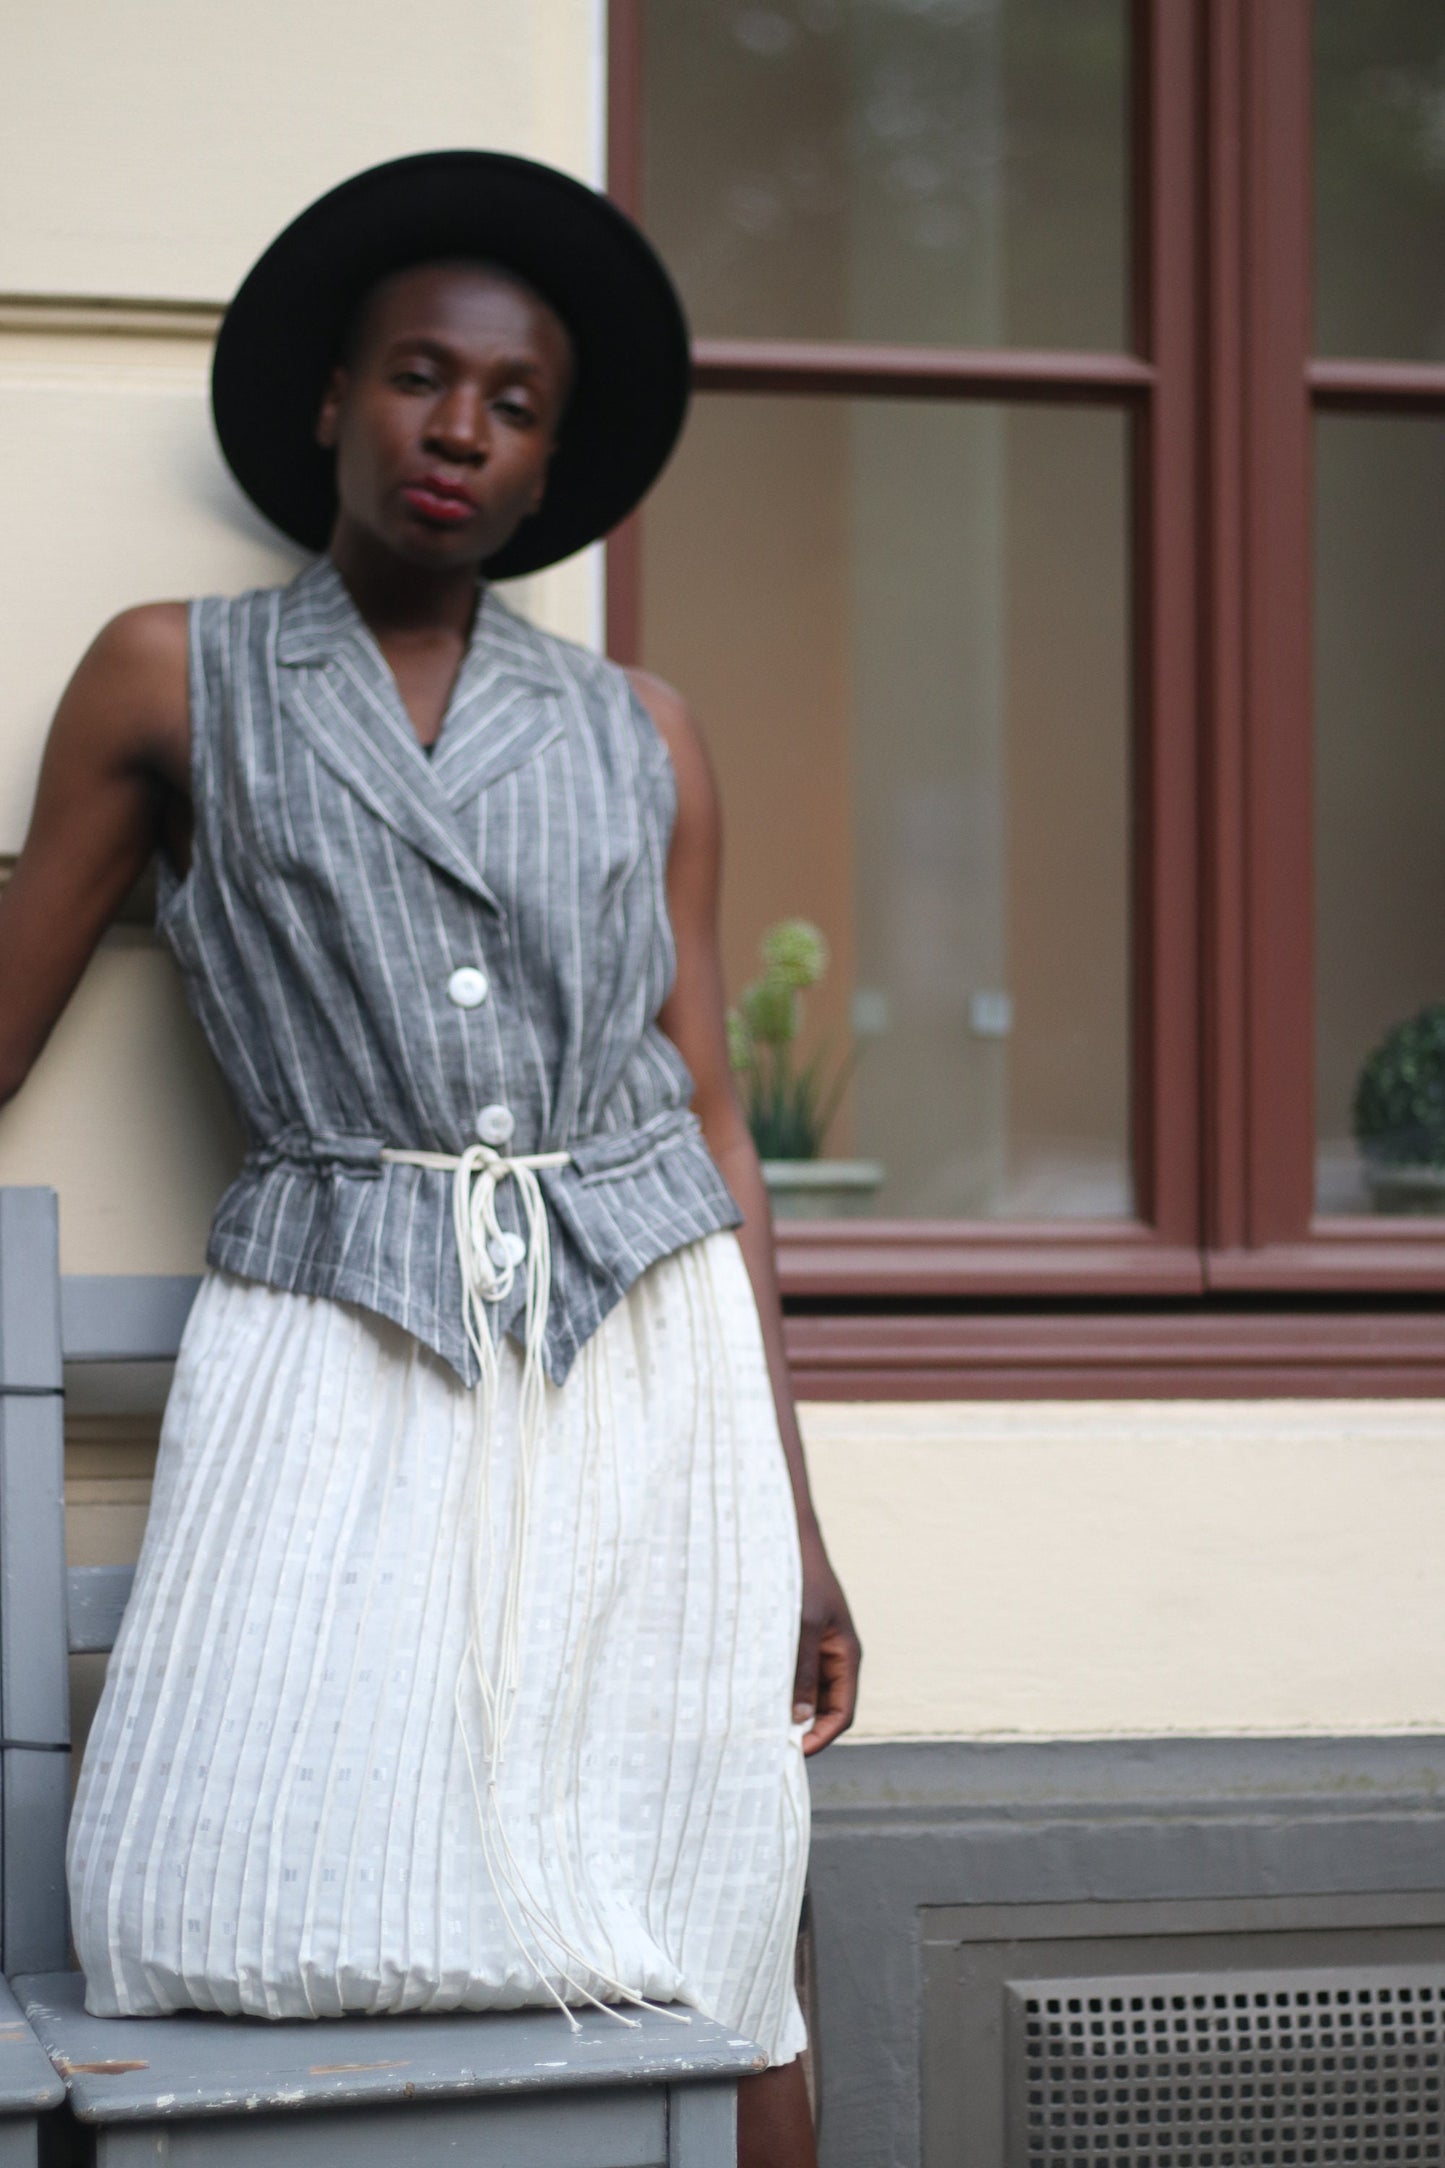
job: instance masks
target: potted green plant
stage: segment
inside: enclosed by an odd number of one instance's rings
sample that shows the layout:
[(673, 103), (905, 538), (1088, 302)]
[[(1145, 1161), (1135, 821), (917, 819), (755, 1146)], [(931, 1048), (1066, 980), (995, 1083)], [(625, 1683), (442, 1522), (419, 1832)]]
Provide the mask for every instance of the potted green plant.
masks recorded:
[(1353, 1129), (1363, 1157), (1366, 1176), (1378, 1209), (1393, 1212), (1445, 1211), (1445, 1002), (1436, 1002), (1392, 1027), (1364, 1064), (1353, 1096)]
[(822, 1146), (854, 1066), (852, 1053), (831, 1064), (826, 1047), (800, 1065), (797, 1054), (803, 993), (823, 980), (829, 961), (827, 942), (817, 927), (802, 919), (788, 919), (768, 927), (761, 940), (762, 973), (744, 991), (728, 1018), (729, 1052), (775, 1214), (790, 1217), (829, 1217), (864, 1212), (882, 1179), (883, 1169), (875, 1161), (822, 1158)]

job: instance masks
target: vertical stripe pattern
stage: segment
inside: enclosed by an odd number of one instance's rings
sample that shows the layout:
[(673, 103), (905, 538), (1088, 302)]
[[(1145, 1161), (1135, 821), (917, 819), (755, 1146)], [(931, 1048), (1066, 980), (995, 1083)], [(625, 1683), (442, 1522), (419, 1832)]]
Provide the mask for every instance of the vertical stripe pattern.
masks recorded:
[[(486, 590), (433, 755), (420, 748), (386, 662), (325, 557), (284, 588), (191, 605), (190, 695), (195, 837), (189, 875), (163, 874), (158, 920), (248, 1131), (247, 1162), (215, 1214), (209, 1261), (275, 1287), (357, 1303), (403, 1325), (473, 1384), (479, 1368), (465, 1337), (446, 1174), (380, 1160), (383, 1147), (455, 1154), (476, 1140), (478, 1111), (501, 1106), (512, 1117), (511, 1153), (571, 1152), (571, 1164), (543, 1175), (555, 1256), (545, 1366), (555, 1382), (621, 1295), (653, 1261), (739, 1219), (688, 1109), (693, 1083), (656, 1021), (675, 968), (664, 882), (676, 794), (666, 749), (622, 673), (596, 656), (527, 627)], [(470, 1008), (452, 1003), (447, 983), (461, 966), (484, 974), (486, 997)], [(519, 1330), (522, 1289), (495, 1316), (498, 1336)], [(514, 1232), (516, 1203), (503, 1189), (499, 1209)]]
[[(470, 1560), (507, 1537), (513, 1452), (494, 1451), (488, 1529), (475, 1525), (480, 1397), (416, 1340), (364, 1311), (212, 1273), (202, 1287), (178, 1364), (138, 1578), (91, 1738), (72, 1824), (70, 1869), (75, 1940), (97, 2014), (151, 2014), (187, 2007), (271, 2017), (509, 2007), (545, 1999), (501, 1919), (488, 1875), (453, 1695), (463, 1656)], [(807, 1845), (807, 1788), (788, 1706), (799, 1609), (797, 1534), (751, 1291), (735, 1240), (718, 1234), (644, 1274), (585, 1344), (565, 1389), (550, 1386), (523, 1579), (523, 1685), (502, 1779), (507, 1828), (527, 1880), (596, 1974), (712, 2014), (787, 2061), (803, 2044), (791, 1962)], [(521, 1360), (503, 1348), (495, 1442), (515, 1436)]]

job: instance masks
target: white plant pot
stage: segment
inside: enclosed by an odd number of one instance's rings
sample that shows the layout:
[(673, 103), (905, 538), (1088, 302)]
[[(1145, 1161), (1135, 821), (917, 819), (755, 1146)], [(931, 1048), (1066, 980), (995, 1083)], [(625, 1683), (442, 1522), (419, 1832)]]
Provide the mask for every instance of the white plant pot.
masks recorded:
[(763, 1160), (762, 1172), (775, 1218), (820, 1219), (866, 1215), (884, 1178), (884, 1166), (872, 1160), (817, 1159), (805, 1160)]

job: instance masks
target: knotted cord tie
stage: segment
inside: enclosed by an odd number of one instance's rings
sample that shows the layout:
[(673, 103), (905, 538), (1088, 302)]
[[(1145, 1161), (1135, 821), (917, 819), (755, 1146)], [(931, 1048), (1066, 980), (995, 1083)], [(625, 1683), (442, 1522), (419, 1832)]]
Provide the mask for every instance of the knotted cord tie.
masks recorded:
[[(500, 1804), (500, 1775), (520, 1689), (522, 1649), (521, 1609), (534, 1473), (546, 1423), (544, 1354), (551, 1289), (550, 1226), (537, 1171), (565, 1166), (573, 1157), (569, 1151), (509, 1155), (481, 1142), (455, 1154), (382, 1148), (381, 1161), (451, 1173), (453, 1229), (462, 1281), (464, 1326), (480, 1370), (482, 1446), (474, 1461), (472, 1506), (481, 1540), (473, 1548), (469, 1580), (469, 1633), (453, 1699), (478, 1811), (484, 1859), (505, 1925), (526, 1962), (575, 2030), (578, 2022), (553, 1983), (548, 1967), (578, 1996), (625, 2024), (636, 2024), (592, 1993), (571, 1968), (589, 1973), (622, 1999), (650, 2010), (660, 2007), (610, 1975), (572, 1944), (529, 1884), (507, 1836)], [(497, 1572), (491, 1509), (491, 1479), (500, 1370), (486, 1307), (506, 1301), (522, 1268), (526, 1273), (519, 1435), (496, 1659), (487, 1661), (487, 1624)], [(526, 1232), (521, 1239), (502, 1227), (497, 1210), (498, 1189), (507, 1179), (515, 1182)], [(483, 1712), (480, 1764), (467, 1727), (464, 1688), (472, 1680)]]
[[(540, 1399), (543, 1354), (551, 1285), (550, 1229), (536, 1170), (569, 1164), (570, 1151), (508, 1155), (484, 1143), (475, 1143), (458, 1155), (382, 1148), (382, 1162), (409, 1164), (451, 1173), (453, 1230), (463, 1282), (464, 1321), (467, 1337), (484, 1375), (496, 1373), (495, 1348), (483, 1305), (499, 1303), (511, 1294), (519, 1264), (525, 1261), (527, 1273), (524, 1394), (530, 1377), (533, 1397)], [(498, 1188), (508, 1177), (516, 1181), (527, 1230), (523, 1249), (514, 1248), (516, 1239), (501, 1227), (496, 1206)]]

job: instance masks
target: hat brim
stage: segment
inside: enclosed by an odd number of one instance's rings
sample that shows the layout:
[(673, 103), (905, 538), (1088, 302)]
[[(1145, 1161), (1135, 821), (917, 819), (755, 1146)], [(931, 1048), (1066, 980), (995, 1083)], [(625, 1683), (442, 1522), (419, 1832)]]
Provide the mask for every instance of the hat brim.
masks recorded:
[(663, 468), (680, 432), (688, 401), (690, 366), (686, 321), (668, 273), (638, 229), (610, 201), (558, 170), (507, 154), (462, 149), (418, 154), (358, 173), (311, 205), (271, 244), (247, 276), (222, 321), (212, 369), (212, 410), (222, 453), (241, 487), (266, 518), (309, 551), (325, 549), (337, 514), (333, 459), (314, 440), (320, 401), (351, 313), (376, 280), (410, 264), (458, 256), (495, 263), (523, 277), (557, 312), (573, 342), (578, 371), (541, 507), (485, 566), (489, 577), (512, 578), (557, 562), (608, 532), (635, 506)]

